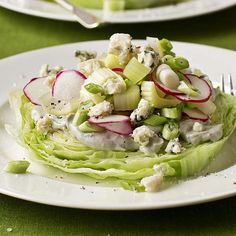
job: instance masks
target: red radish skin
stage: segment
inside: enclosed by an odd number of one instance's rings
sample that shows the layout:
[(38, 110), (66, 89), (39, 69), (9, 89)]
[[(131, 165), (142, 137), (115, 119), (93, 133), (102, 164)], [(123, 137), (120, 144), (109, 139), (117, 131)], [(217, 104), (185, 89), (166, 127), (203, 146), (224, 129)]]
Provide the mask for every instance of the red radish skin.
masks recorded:
[(133, 131), (133, 129), (132, 125), (128, 116), (118, 115), (112, 115), (102, 118), (95, 118), (91, 117), (88, 121), (93, 124), (95, 124), (100, 127), (104, 128), (109, 131), (117, 134), (126, 136), (130, 135)]
[(166, 94), (174, 96), (179, 95), (184, 95), (184, 93), (180, 92), (181, 91), (171, 89), (162, 84), (156, 77), (156, 76), (154, 71), (151, 75), (151, 80), (155, 83), (156, 87)]
[(191, 84), (192, 84), (191, 81), (190, 79), (189, 81), (188, 75), (194, 75), (192, 74), (185, 74), (179, 71), (179, 73), (183, 75), (186, 80)]
[(123, 74), (124, 69), (122, 68), (113, 68), (112, 71), (122, 76)]
[[(77, 76), (78, 80), (80, 80), (81, 83), (80, 84), (76, 84), (80, 87), (76, 89), (79, 91), (80, 91), (80, 90), (82, 86), (82, 85), (87, 78), (84, 74), (77, 70), (64, 70), (62, 71), (61, 71), (57, 74), (55, 79), (54, 80), (52, 87), (52, 96), (55, 97), (60, 96), (58, 97), (63, 96), (62, 94), (56, 95), (57, 87), (58, 82), (59, 82), (63, 75), (65, 75), (65, 73), (73, 73)], [(66, 92), (66, 88), (65, 86), (64, 89), (63, 87), (65, 93)], [(61, 98), (61, 100), (67, 100), (69, 99), (65, 99)], [(72, 89), (69, 86), (68, 90)], [(69, 94), (72, 92), (68, 91), (67, 91)], [(68, 85), (68, 83), (65, 83), (65, 85)], [(64, 76), (64, 80), (66, 79)], [(74, 88), (73, 86), (72, 88)], [(79, 95), (79, 92), (78, 93)]]
[(189, 119), (196, 120), (200, 121), (205, 122), (209, 120), (209, 117), (197, 109), (192, 109), (184, 108), (183, 110), (183, 114), (189, 118)]
[[(24, 95), (29, 99), (32, 104), (39, 106), (41, 106), (40, 101), (38, 99), (42, 96), (47, 93), (46, 88), (47, 90), (47, 85), (44, 84), (44, 83), (47, 78), (46, 76), (42, 77), (37, 77), (33, 78), (24, 86), (23, 91)], [(37, 92), (43, 92), (40, 94), (36, 95), (34, 91), (30, 91), (31, 86), (32, 86), (36, 83), (34, 82), (39, 82), (39, 80), (42, 80), (40, 84), (41, 84), (43, 88), (42, 90), (44, 91), (40, 91), (38, 85), (36, 85), (37, 89)]]
[(121, 135), (125, 136), (129, 136), (133, 131), (133, 130), (131, 126), (130, 122), (125, 122), (121, 123), (113, 123), (101, 124), (97, 124), (97, 126), (104, 128), (108, 131)]
[(199, 90), (201, 94), (199, 96), (193, 97), (186, 95), (174, 95), (177, 99), (182, 101), (184, 102), (188, 102), (201, 103), (205, 102), (209, 100), (212, 94), (212, 89), (208, 83), (203, 77), (199, 77), (195, 75), (185, 74), (191, 82), (194, 88), (198, 89), (198, 92)]
[(124, 69), (122, 68), (113, 68), (112, 71), (116, 72), (123, 73)]

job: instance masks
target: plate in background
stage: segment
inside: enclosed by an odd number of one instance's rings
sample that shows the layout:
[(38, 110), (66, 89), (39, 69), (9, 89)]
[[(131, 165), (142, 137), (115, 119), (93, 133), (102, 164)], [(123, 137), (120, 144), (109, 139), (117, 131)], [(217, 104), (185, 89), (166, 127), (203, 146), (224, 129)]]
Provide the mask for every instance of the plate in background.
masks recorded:
[[(97, 10), (90, 11), (94, 13), (94, 14), (104, 18), (104, 20), (110, 23), (135, 23), (157, 21), (173, 20), (178, 19), (206, 14), (227, 8), (232, 6), (236, 4), (236, 0), (189, 0), (191, 1), (173, 5), (169, 5), (160, 7), (156, 7), (147, 9), (131, 10), (126, 10), (126, 11), (107, 14), (104, 16), (101, 11)], [(41, 0), (0, 0), (0, 6), (4, 7), (8, 9), (26, 14), (47, 18), (51, 19), (69, 21), (76, 21), (75, 17), (57, 4), (48, 2)]]

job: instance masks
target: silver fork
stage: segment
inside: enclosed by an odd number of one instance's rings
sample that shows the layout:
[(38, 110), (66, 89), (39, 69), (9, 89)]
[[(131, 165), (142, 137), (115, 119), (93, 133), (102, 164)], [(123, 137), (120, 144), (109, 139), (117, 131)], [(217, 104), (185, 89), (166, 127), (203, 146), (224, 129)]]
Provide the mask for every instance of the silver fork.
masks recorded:
[(73, 5), (67, 0), (55, 0), (55, 2), (56, 2), (63, 7), (74, 14), (75, 15), (78, 22), (85, 27), (89, 29), (92, 29), (97, 27), (102, 23), (101, 20), (92, 14), (82, 9), (83, 8), (76, 7)]
[[(235, 90), (234, 88), (231, 74), (230, 74), (227, 76), (229, 85), (230, 93), (232, 96), (235, 96)], [(226, 91), (225, 88), (225, 82), (226, 84), (225, 80), (225, 76), (223, 73), (220, 78), (221, 82), (221, 89), (224, 93)]]

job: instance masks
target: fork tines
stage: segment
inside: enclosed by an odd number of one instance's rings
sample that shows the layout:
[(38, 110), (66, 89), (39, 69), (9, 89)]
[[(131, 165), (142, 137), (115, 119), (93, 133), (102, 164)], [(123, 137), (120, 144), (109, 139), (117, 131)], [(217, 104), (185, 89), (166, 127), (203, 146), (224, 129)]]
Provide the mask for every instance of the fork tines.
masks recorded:
[[(235, 92), (234, 88), (231, 74), (230, 73), (227, 77), (229, 85), (229, 93), (233, 96), (235, 96)], [(221, 89), (223, 92), (227, 92), (225, 90), (225, 85), (226, 81), (225, 83), (225, 77), (223, 73), (221, 76)]]

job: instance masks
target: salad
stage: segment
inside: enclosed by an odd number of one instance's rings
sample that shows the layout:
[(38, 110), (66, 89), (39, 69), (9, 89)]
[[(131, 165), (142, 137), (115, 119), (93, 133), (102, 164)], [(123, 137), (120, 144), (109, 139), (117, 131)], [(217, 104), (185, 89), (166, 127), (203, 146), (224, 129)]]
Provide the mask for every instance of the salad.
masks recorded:
[(75, 54), (79, 62), (77, 69), (69, 69), (58, 66), (52, 69), (47, 65), (43, 65), (38, 76), (30, 80), (22, 89), (14, 91), (10, 94), (10, 103), (16, 114), (18, 129), (18, 137), (29, 151), (33, 159), (66, 172), (86, 175), (98, 180), (103, 179), (130, 190), (153, 192), (158, 191), (165, 180), (185, 178), (200, 173), (220, 150), (235, 128), (236, 122), (236, 101), (235, 97), (222, 93), (219, 89), (213, 87), (207, 75), (197, 69), (191, 67), (187, 59), (174, 53), (170, 40), (147, 37), (144, 46), (134, 44), (130, 35), (117, 33), (111, 36), (107, 52), (101, 55), (91, 51), (78, 50)]
[(116, 11), (127, 9), (137, 9), (142, 8), (151, 7), (169, 4), (175, 4), (186, 1), (188, 0), (147, 0), (143, 1), (137, 0), (95, 0), (97, 1), (91, 0), (69, 0), (69, 2), (70, 2), (76, 6), (81, 7), (87, 8), (100, 9)]

